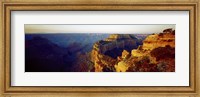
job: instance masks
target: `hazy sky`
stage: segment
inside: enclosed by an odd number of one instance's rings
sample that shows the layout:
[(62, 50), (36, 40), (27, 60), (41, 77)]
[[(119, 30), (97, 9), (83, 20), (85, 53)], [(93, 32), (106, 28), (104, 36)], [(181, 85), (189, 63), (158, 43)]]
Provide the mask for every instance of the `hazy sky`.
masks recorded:
[(175, 29), (175, 25), (174, 24), (170, 24), (162, 25), (164, 24), (156, 25), (57, 25), (59, 24), (52, 25), (34, 24), (25, 24), (25, 33), (120, 33), (124, 34), (133, 33), (158, 33), (163, 31), (164, 29), (171, 28)]

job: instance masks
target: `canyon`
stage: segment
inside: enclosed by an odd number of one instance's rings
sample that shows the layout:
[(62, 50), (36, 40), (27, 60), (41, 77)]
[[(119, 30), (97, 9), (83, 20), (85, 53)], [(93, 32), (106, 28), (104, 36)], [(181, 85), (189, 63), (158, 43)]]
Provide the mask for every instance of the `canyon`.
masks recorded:
[(26, 39), (25, 44), (25, 71), (28, 72), (175, 72), (175, 30), (170, 28), (168, 29), (164, 29), (162, 32), (149, 34), (101, 34), (97, 33), (91, 34), (57, 34), (27, 34), (25, 38)]

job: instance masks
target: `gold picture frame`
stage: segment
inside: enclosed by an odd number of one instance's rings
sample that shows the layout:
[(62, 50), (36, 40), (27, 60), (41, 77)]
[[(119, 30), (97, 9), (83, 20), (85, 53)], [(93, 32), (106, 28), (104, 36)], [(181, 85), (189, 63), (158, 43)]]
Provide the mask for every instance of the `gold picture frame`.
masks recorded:
[[(199, 62), (200, 58), (198, 57), (199, 53), (199, 49), (200, 49), (198, 41), (200, 41), (198, 32), (200, 31), (200, 25), (199, 27), (200, 17), (199, 7), (200, 3), (199, 0), (185, 0), (181, 1), (177, 0), (164, 0), (164, 2), (160, 0), (151, 0), (149, 1), (143, 0), (92, 0), (94, 1), (88, 0), (76, 0), (72, 1), (68, 0), (55, 0), (57, 1), (49, 0), (41, 0), (40, 2), (32, 0), (3, 0), (1, 3), (1, 25), (0, 52), (1, 50), (0, 57), (0, 71), (1, 75), (0, 76), (1, 82), (0, 87), (1, 89), (0, 96), (11, 97), (43, 97), (52, 97), (56, 96), (60, 97), (69, 96), (107, 96), (126, 97), (130, 96), (139, 97), (166, 97), (170, 96), (179, 97), (200, 97), (200, 78), (199, 76), (200, 72), (199, 67)], [(154, 86), (148, 87), (144, 86), (140, 87), (136, 86), (132, 87), (71, 87), (73, 86), (65, 87), (50, 87), (52, 86), (45, 87), (39, 86), (41, 87), (32, 87), (34, 86), (29, 87), (11, 86), (11, 74), (10, 57), (11, 51), (10, 53), (11, 47), (10, 45), (11, 41), (10, 35), (11, 29), (11, 10), (20, 11), (39, 10), (48, 11), (71, 10), (91, 10), (95, 11), (102, 10), (110, 10), (125, 11), (129, 10), (150, 11), (189, 11), (190, 23), (189, 21), (190, 29), (190, 78), (189, 86), (176, 86), (164, 87), (166, 86), (152, 87)]]

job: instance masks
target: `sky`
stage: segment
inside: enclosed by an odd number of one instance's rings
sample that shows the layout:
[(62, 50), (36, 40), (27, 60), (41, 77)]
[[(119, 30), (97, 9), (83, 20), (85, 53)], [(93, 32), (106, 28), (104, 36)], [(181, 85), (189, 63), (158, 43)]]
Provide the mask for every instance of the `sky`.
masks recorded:
[(107, 33), (124, 34), (143, 34), (158, 33), (162, 32), (165, 28), (166, 29), (170, 28), (175, 29), (175, 24), (163, 24), (141, 25), (134, 25), (130, 24), (130, 25), (112, 24), (106, 25), (107, 24), (101, 25), (93, 24), (89, 25), (71, 24), (68, 25), (64, 24), (59, 25), (61, 24), (25, 24), (25, 33), (30, 34), (47, 33)]

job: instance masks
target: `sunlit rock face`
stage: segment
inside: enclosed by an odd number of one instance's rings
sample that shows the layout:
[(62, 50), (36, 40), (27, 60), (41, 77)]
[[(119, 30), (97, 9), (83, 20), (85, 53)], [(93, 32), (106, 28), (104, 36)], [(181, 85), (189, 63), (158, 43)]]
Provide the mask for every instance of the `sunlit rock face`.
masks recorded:
[(116, 71), (114, 67), (117, 61), (117, 57), (122, 55), (123, 50), (127, 50), (127, 52), (133, 50), (131, 49), (137, 48), (137, 46), (141, 44), (141, 41), (137, 39), (137, 38), (132, 35), (126, 34), (114, 34), (112, 35), (111, 35), (107, 38), (104, 40), (102, 40), (94, 44), (93, 49), (91, 55), (91, 59), (95, 64), (95, 71), (101, 72), (102, 71)]
[(143, 42), (143, 45), (139, 46), (138, 47), (137, 49), (133, 49), (131, 52), (131, 56), (127, 58), (128, 57), (124, 58), (123, 55), (121, 58), (117, 58), (121, 60), (121, 61), (117, 62), (119, 63), (115, 65), (116, 70), (119, 72), (128, 72), (126, 71), (133, 72), (174, 72), (175, 70), (175, 30), (169, 29), (167, 29), (162, 32), (163, 33), (149, 35)]
[(119, 72), (174, 72), (175, 70), (175, 30), (169, 29), (165, 29), (162, 33), (149, 35), (143, 40), (143, 43), (138, 39), (132, 35), (127, 35), (114, 34), (104, 40), (102, 40), (94, 44), (93, 49), (91, 53), (91, 60), (95, 63), (94, 67), (96, 72), (114, 72), (112, 71)]
[(175, 47), (175, 30), (169, 29), (167, 29), (163, 31), (163, 33), (156, 34), (150, 35), (143, 41), (143, 45), (142, 48), (145, 50), (151, 50), (158, 47), (166, 47), (164, 46), (168, 45), (172, 47)]

